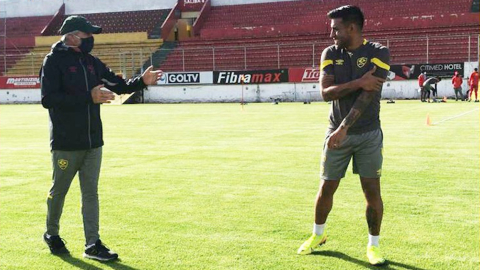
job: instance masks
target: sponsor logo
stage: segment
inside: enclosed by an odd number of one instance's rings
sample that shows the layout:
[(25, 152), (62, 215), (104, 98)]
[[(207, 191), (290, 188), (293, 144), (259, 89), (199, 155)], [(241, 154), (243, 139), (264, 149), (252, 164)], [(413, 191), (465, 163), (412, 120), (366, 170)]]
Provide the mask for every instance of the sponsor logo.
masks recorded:
[(40, 84), (40, 79), (37, 77), (23, 77), (18, 78), (8, 78), (6, 82), (6, 85), (9, 86), (35, 86), (39, 84)]
[(206, 0), (184, 0), (184, 3), (185, 5), (190, 4), (194, 4), (205, 3)]
[(335, 65), (343, 65), (344, 64), (344, 60), (342, 59), (338, 59), (336, 60), (335, 61)]
[(318, 69), (307, 68), (307, 70), (306, 68), (303, 74), (302, 81), (303, 82), (318, 82), (320, 75), (320, 70)]
[(95, 70), (93, 65), (88, 65), (87, 68), (91, 74), (95, 74)]
[(366, 57), (360, 57), (362, 58), (358, 58), (357, 61), (357, 66), (360, 68), (364, 67), (368, 60)]
[(65, 170), (68, 166), (68, 160), (63, 159), (59, 159), (58, 162), (58, 166), (59, 166), (61, 170)]
[(169, 73), (166, 75), (167, 83), (170, 84), (176, 84), (195, 83), (200, 83), (200, 73)]
[(231, 71), (226, 71), (214, 72), (215, 80), (214, 80), (216, 84), (242, 84), (240, 83), (249, 84), (274, 83), (288, 82), (288, 72), (285, 70), (268, 70), (266, 71), (247, 71), (243, 72)]
[(78, 72), (77, 71), (77, 67), (75, 66), (70, 66), (69, 68), (69, 72), (74, 73)]
[(165, 82), (166, 80), (166, 75), (167, 74), (163, 73), (160, 78), (159, 81), (161, 82)]
[(437, 64), (431, 65), (427, 64), (423, 65), (420, 66), (420, 70), (423, 72), (424, 71), (430, 72), (435, 71), (454, 71), (463, 70), (463, 65), (458, 63), (453, 63), (451, 64)]

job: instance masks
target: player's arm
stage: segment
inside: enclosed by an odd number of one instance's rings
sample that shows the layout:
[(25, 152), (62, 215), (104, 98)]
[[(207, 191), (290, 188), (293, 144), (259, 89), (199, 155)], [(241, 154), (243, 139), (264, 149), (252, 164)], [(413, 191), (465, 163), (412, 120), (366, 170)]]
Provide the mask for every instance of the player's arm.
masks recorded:
[[(332, 133), (328, 142), (328, 148), (334, 148), (338, 147), (345, 137), (349, 128), (355, 123), (365, 110), (376, 95), (376, 91), (362, 91), (362, 92), (356, 100), (351, 109), (340, 125), (337, 130)], [(389, 63), (389, 52), (387, 48), (384, 48), (381, 52), (379, 56), (371, 60), (374, 66), (370, 72), (374, 71), (372, 75), (380, 79), (381, 77), (384, 81), (387, 76), (390, 68)], [(376, 89), (378, 91), (380, 91), (383, 83)]]
[(374, 91), (380, 88), (385, 80), (378, 77), (372, 76), (372, 75), (375, 70), (369, 72), (360, 78), (343, 84), (334, 85), (334, 78), (333, 58), (328, 55), (328, 48), (322, 52), (320, 70), (320, 88), (322, 96), (325, 101), (337, 100), (347, 95), (360, 89), (367, 91)]
[(99, 72), (101, 81), (100, 83), (104, 84), (104, 87), (117, 94), (133, 93), (133, 92), (145, 89), (149, 85), (154, 85), (160, 78), (163, 72), (160, 70), (153, 71), (153, 66), (149, 66), (143, 73), (142, 75), (130, 79), (126, 81), (122, 78), (118, 76), (100, 60), (97, 57), (95, 60), (96, 62), (97, 72)]

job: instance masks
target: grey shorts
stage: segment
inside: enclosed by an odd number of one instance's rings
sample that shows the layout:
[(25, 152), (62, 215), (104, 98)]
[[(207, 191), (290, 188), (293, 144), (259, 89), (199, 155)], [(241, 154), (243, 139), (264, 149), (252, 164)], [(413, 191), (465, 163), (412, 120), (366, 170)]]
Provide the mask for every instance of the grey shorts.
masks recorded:
[(321, 164), (321, 179), (326, 180), (339, 180), (345, 177), (345, 173), (350, 161), (353, 156), (353, 173), (358, 174), (362, 177), (369, 178), (380, 178), (382, 170), (383, 156), (383, 134), (381, 129), (376, 130), (360, 134), (351, 135), (347, 135), (345, 139), (337, 149), (328, 149), (327, 144), (331, 132), (327, 132), (323, 152)]

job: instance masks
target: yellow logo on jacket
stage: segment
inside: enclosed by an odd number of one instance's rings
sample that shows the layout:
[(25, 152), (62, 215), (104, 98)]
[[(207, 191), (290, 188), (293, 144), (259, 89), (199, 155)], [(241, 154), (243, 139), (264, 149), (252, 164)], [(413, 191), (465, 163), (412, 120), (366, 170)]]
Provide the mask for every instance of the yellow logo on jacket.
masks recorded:
[(65, 170), (68, 166), (68, 160), (63, 159), (59, 159), (58, 162), (58, 166), (61, 168), (59, 169)]
[(343, 65), (344, 61), (343, 59), (339, 59), (335, 60), (335, 65)]
[(362, 58), (358, 58), (357, 61), (357, 66), (360, 68), (364, 67), (368, 60), (366, 57), (360, 57)]

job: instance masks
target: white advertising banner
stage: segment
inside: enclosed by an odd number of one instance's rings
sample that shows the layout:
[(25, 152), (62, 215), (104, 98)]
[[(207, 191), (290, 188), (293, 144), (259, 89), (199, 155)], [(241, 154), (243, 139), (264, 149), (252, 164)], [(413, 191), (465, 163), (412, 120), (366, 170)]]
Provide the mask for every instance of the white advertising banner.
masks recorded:
[(164, 73), (163, 75), (157, 83), (157, 85), (162, 85), (166, 84), (170, 85), (174, 85), (197, 84), (213, 84), (213, 72), (173, 72), (171, 73)]

